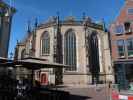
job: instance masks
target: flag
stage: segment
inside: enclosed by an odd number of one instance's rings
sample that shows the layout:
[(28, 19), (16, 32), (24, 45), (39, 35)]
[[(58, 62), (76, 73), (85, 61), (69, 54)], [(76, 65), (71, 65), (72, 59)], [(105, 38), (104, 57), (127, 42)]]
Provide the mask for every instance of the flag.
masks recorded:
[(0, 16), (3, 16), (8, 13), (8, 15), (11, 14), (11, 15), (16, 12), (16, 9), (12, 7), (11, 6), (11, 0), (10, 1), (10, 6), (5, 3), (1, 0), (0, 1)]
[(7, 5), (6, 4), (0, 1), (0, 8), (3, 8)]
[(6, 11), (6, 9), (5, 9), (7, 5), (1, 0), (0, 1), (0, 16), (4, 16), (4, 15)]

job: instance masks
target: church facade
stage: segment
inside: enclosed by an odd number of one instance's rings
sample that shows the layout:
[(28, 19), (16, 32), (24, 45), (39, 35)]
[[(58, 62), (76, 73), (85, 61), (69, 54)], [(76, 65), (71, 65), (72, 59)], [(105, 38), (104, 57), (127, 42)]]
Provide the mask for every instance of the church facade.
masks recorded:
[[(104, 27), (103, 25), (94, 23), (89, 17), (85, 17), (81, 20), (80, 21), (76, 20), (73, 16), (68, 17), (64, 20), (63, 21), (59, 19), (59, 16), (50, 18), (46, 23), (44, 23), (39, 25), (38, 26), (36, 22), (34, 29), (31, 31), (29, 28), (28, 33), (28, 34), (24, 41), (18, 43), (16, 47), (15, 58), (16, 59), (23, 59), (27, 57), (32, 57), (42, 59), (44, 59), (50, 62), (60, 63), (65, 65), (69, 65), (69, 67), (65, 68), (63, 68), (63, 83), (66, 84), (84, 84), (99, 83), (110, 82), (108, 81), (114, 82), (113, 70), (112, 65), (109, 45), (108, 34), (109, 33), (104, 31)], [(44, 81), (44, 83), (55, 84), (55, 80), (56, 80), (54, 73), (55, 69), (41, 69), (41, 71), (36, 71), (36, 75), (35, 78), (41, 81)]]

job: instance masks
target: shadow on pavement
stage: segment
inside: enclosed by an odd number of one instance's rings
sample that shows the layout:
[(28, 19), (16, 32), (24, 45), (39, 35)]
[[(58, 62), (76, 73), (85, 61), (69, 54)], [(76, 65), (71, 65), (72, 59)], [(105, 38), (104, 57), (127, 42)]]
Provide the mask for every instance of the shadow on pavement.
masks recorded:
[(5, 95), (1, 95), (0, 93), (0, 100), (87, 100), (92, 98), (87, 96), (74, 95), (67, 93), (69, 92), (60, 91), (46, 90), (44, 91), (36, 91), (29, 94), (31, 95), (26, 94), (26, 96), (24, 96), (17, 98), (10, 98), (15, 96), (12, 96), (8, 93), (9, 94), (5, 93), (3, 94)]
[(86, 100), (91, 99), (91, 97), (85, 96), (74, 95), (70, 95), (69, 98), (69, 100)]

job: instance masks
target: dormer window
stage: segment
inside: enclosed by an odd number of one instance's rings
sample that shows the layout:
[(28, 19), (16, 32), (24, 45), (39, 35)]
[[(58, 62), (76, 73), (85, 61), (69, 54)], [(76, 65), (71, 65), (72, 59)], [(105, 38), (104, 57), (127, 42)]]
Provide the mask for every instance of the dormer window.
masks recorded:
[(123, 25), (117, 25), (115, 28), (115, 32), (117, 35), (125, 33), (124, 32), (124, 30)]
[(131, 28), (130, 25), (131, 27), (130, 22), (126, 22), (124, 23), (125, 31), (126, 33), (130, 33), (131, 32)]

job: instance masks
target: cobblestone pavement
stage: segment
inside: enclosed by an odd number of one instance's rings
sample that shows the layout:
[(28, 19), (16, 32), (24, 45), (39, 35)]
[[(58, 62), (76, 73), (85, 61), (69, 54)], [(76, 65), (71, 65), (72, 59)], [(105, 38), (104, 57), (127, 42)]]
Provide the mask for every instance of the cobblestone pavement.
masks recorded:
[(71, 95), (70, 97), (70, 100), (110, 100), (109, 94), (110, 92), (108, 91), (110, 91), (107, 87), (99, 85), (97, 86), (84, 86), (86, 87), (78, 86), (74, 86), (63, 88), (60, 90), (69, 91)]

